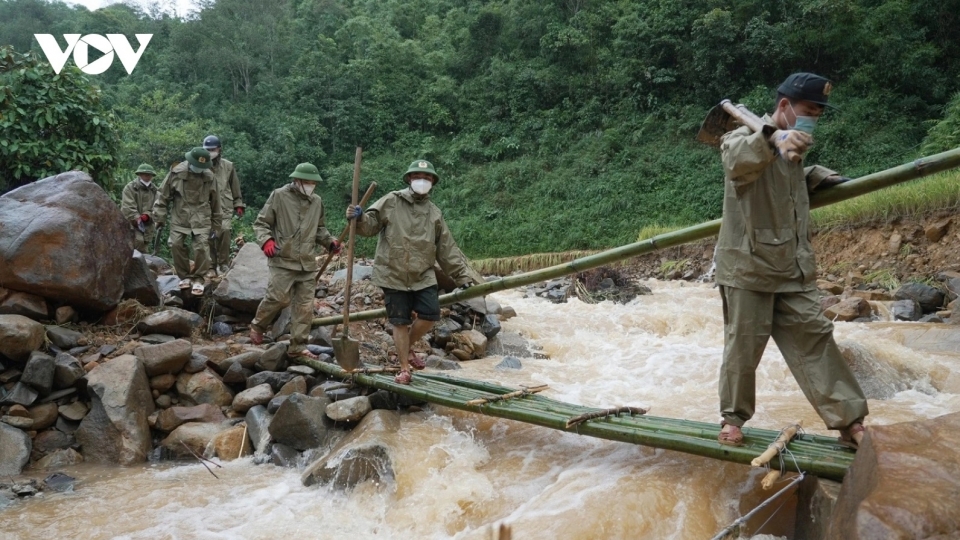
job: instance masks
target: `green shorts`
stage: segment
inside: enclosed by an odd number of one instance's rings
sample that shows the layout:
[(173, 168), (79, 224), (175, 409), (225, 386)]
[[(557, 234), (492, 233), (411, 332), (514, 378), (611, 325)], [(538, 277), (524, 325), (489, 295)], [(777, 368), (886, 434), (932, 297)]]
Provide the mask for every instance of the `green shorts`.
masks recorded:
[(434, 285), (417, 291), (407, 291), (383, 288), (385, 306), (389, 322), (394, 325), (410, 325), (413, 321), (413, 315), (415, 311), (417, 318), (429, 321), (438, 321), (440, 317), (438, 286)]

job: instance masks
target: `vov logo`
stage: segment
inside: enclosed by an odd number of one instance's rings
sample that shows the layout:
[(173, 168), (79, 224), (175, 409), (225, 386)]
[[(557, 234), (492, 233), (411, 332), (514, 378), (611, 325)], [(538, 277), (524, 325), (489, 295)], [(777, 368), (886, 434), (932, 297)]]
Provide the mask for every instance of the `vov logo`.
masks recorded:
[[(56, 38), (50, 34), (34, 34), (47, 59), (56, 73), (60, 73), (67, 60), (72, 53), (76, 64), (82, 72), (92, 75), (102, 74), (112, 65), (115, 52), (128, 74), (132, 73), (152, 37), (152, 34), (136, 34), (139, 44), (139, 49), (135, 52), (125, 36), (121, 34), (107, 34), (106, 37), (98, 34), (89, 34), (81, 36), (80, 34), (63, 34), (67, 44), (66, 50), (61, 50)], [(103, 56), (93, 62), (89, 62), (89, 50), (90, 46), (101, 52)]]

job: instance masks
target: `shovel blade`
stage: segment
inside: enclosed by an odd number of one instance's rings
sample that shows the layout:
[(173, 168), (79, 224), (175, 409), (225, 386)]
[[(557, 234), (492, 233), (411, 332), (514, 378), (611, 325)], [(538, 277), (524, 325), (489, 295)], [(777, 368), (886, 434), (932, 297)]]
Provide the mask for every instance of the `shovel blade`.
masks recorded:
[(721, 143), (721, 139), (723, 135), (739, 126), (738, 122), (724, 109), (722, 105), (716, 105), (708, 114), (704, 120), (697, 135), (697, 140), (710, 146), (719, 147)]
[(334, 351), (334, 356), (341, 368), (348, 371), (360, 368), (361, 366), (359, 351), (359, 341), (351, 339), (347, 337), (343, 337), (332, 340)]

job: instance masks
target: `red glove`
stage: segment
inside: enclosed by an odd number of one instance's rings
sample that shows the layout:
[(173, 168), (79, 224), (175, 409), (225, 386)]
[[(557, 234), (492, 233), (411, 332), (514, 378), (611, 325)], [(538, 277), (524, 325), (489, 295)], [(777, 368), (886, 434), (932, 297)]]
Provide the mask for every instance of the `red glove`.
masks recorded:
[(235, 211), (237, 215), (237, 216), (242, 218), (244, 213), (244, 207), (235, 207)]
[(268, 257), (274, 257), (276, 254), (276, 245), (275, 240), (271, 238), (266, 241), (262, 248), (264, 254)]
[(143, 223), (147, 223), (150, 221), (150, 217), (149, 215), (144, 213), (140, 217), (140, 221)]
[(343, 247), (342, 243), (335, 239), (331, 241), (329, 249), (330, 253), (335, 255), (340, 253)]

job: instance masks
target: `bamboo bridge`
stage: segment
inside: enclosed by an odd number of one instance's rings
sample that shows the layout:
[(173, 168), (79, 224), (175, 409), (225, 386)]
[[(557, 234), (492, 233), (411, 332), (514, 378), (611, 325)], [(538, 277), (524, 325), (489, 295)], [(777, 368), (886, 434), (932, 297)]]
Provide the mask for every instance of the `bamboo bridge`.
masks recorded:
[[(528, 391), (519, 392), (495, 384), (434, 374), (418, 373), (410, 386), (394, 383), (392, 374), (348, 373), (336, 365), (302, 359), (305, 364), (330, 376), (349, 379), (358, 384), (457, 409), (524, 422), (583, 435), (671, 450), (747, 465), (763, 453), (780, 432), (754, 428), (744, 428), (744, 445), (739, 447), (721, 445), (716, 441), (720, 427), (715, 424), (637, 414), (613, 414), (609, 411), (556, 401)], [(718, 219), (536, 271), (499, 278), (439, 297), (441, 305), (449, 305), (457, 302), (584, 271), (595, 267), (714, 236), (719, 232), (720, 223)], [(960, 166), (960, 147), (859, 178), (813, 194), (810, 199), (811, 208), (822, 207), (911, 180)], [(787, 457), (780, 454), (769, 463), (772, 469), (807, 473), (840, 482), (856, 453), (842, 445), (834, 438), (801, 433), (787, 445)], [(385, 309), (380, 309), (351, 314), (351, 321), (359, 321), (385, 317)], [(342, 315), (313, 319), (313, 326), (342, 324)]]

